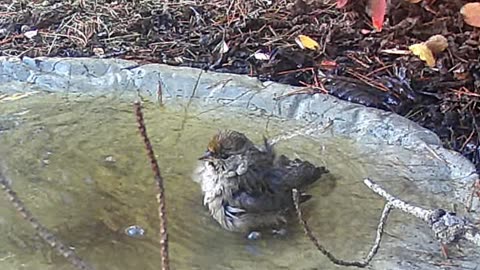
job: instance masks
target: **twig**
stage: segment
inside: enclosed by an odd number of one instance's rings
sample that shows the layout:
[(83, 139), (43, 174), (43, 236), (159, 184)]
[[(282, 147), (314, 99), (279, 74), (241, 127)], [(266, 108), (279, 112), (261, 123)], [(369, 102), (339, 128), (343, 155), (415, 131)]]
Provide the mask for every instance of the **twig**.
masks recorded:
[(163, 179), (160, 173), (160, 171), (152, 146), (148, 137), (146, 127), (144, 121), (143, 114), (141, 108), (140, 102), (136, 101), (134, 104), (137, 123), (140, 134), (143, 139), (144, 143), (154, 176), (155, 181), (157, 190), (157, 194), (156, 198), (159, 205), (158, 209), (158, 213), (160, 222), (160, 252), (162, 264), (162, 270), (169, 270), (168, 242), (167, 223), (166, 209), (165, 198), (165, 192), (163, 184)]
[(391, 195), (377, 184), (368, 178), (364, 180), (365, 185), (373, 191), (382, 197), (388, 202), (392, 204), (395, 208), (399, 209), (425, 221), (428, 222), (430, 214), (430, 211), (416, 206), (411, 205), (403, 201), (396, 198)]
[(6, 195), (8, 199), (13, 206), (28, 223), (34, 228), (36, 232), (48, 245), (56, 250), (58, 254), (62, 256), (70, 263), (78, 269), (83, 270), (91, 270), (95, 269), (88, 264), (75, 253), (75, 251), (69, 248), (64, 244), (52, 233), (36, 219), (30, 211), (29, 211), (13, 189), (12, 189), (4, 175), (0, 171), (0, 186)]
[(365, 267), (370, 261), (371, 261), (378, 251), (383, 233), (386, 222), (389, 214), (393, 208), (393, 207), (390, 203), (386, 203), (382, 212), (382, 214), (378, 224), (376, 234), (376, 238), (372, 247), (370, 251), (364, 260)]
[(318, 239), (314, 236), (306, 221), (303, 217), (303, 214), (300, 208), (299, 203), (299, 195), (298, 190), (294, 189), (292, 190), (293, 196), (294, 204), (299, 221), (303, 228), (306, 235), (319, 251), (327, 257), (331, 261), (335, 264), (345, 266), (354, 266), (362, 268), (366, 267), (377, 253), (380, 246), (382, 236), (383, 236), (384, 227), (389, 214), (393, 207), (392, 204), (388, 203), (385, 204), (377, 229), (376, 238), (373, 245), (365, 259), (361, 261), (347, 261), (337, 258), (324, 247), (320, 243)]
[(162, 83), (164, 83), (160, 80), (158, 81), (157, 90), (157, 102), (158, 102), (160, 106), (161, 106), (165, 105), (163, 103), (163, 98)]
[(462, 238), (466, 239), (480, 247), (480, 232), (474, 225), (474, 224), (464, 217), (457, 216), (455, 213), (448, 212), (442, 209), (427, 210), (420, 207), (414, 206), (394, 197), (377, 184), (370, 179), (364, 179), (364, 184), (376, 193), (386, 199), (389, 204), (396, 208), (423, 220), (428, 223), (430, 227), (441, 244), (448, 244), (456, 242)]
[(472, 183), (471, 191), (467, 200), (467, 202), (466, 207), (468, 212), (471, 212), (472, 210), (474, 197), (476, 197), (480, 198), (480, 178), (476, 179), (478, 180), (475, 180), (473, 184)]

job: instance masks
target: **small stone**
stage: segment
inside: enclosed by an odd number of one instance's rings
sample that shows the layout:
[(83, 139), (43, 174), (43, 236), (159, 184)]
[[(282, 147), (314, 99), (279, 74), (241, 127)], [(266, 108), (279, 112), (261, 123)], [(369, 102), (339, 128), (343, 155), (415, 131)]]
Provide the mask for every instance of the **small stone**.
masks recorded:
[(134, 225), (127, 227), (124, 231), (127, 236), (133, 237), (138, 238), (136, 237), (141, 237), (145, 235), (145, 230), (139, 226), (137, 225)]
[(287, 235), (288, 231), (284, 228), (280, 228), (282, 229), (273, 229), (272, 232), (274, 235), (281, 236), (283, 237)]
[(30, 26), (26, 25), (22, 25), (20, 30), (21, 30), (22, 33), (26, 33), (26, 32), (30, 31), (31, 27), (30, 29)]
[(105, 159), (106, 163), (107, 162), (113, 163), (116, 162), (116, 161), (113, 156), (107, 156)]
[(247, 237), (248, 240), (257, 240), (261, 239), (261, 233), (257, 231), (253, 231), (249, 233)]

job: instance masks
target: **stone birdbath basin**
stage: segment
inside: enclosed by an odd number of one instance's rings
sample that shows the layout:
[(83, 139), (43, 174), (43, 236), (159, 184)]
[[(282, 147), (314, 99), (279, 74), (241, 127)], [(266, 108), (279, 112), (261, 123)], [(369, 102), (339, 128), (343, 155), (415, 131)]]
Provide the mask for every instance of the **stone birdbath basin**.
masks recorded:
[[(0, 58), (0, 166), (11, 181), (11, 186), (38, 219), (97, 269), (159, 269), (158, 219), (151, 173), (135, 124), (132, 106), (134, 99), (143, 101), (147, 126), (165, 180), (169, 225), (171, 265), (176, 269), (341, 269), (319, 253), (304, 235), (301, 227), (293, 217), (285, 238), (267, 237), (257, 241), (248, 241), (241, 235), (223, 231), (208, 215), (202, 204), (199, 187), (189, 179), (198, 155), (202, 153), (210, 136), (221, 128), (235, 129), (245, 133), (259, 144), (263, 135), (278, 139), (278, 152), (293, 157), (297, 156), (330, 169), (330, 176), (309, 191), (315, 197), (304, 206), (305, 218), (322, 244), (338, 257), (351, 260), (364, 258), (372, 244), (384, 201), (362, 183), (367, 176), (399, 198), (422, 207), (455, 210), (462, 214), (470, 199), (471, 188), (477, 177), (473, 164), (457, 153), (444, 149), (435, 134), (396, 114), (349, 103), (327, 95), (292, 94), (297, 88), (243, 76), (205, 72), (200, 70), (154, 64), (142, 65), (129, 61), (110, 59), (26, 58)], [(421, 221), (397, 210), (389, 219), (379, 252), (371, 263), (370, 269), (439, 269), (444, 260), (440, 254), (440, 247), (429, 228)], [(0, 207), (0, 269), (73, 269), (64, 259), (54, 254), (3, 198)], [(474, 245), (464, 242), (460, 251), (452, 247), (452, 269), (476, 269), (480, 260), (480, 253)], [(133, 238), (124, 234), (125, 229), (132, 224), (145, 229), (145, 236)], [(474, 199), (472, 209), (478, 209), (478, 202)]]

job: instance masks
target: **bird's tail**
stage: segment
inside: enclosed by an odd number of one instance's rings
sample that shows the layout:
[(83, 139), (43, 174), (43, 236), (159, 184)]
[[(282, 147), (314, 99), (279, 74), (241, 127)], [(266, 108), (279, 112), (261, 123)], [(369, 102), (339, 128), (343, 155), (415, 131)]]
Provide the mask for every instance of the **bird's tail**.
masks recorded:
[(284, 183), (292, 188), (296, 188), (301, 190), (321, 178), (322, 175), (328, 173), (328, 171), (325, 167), (321, 166), (316, 166), (311, 163), (307, 161), (303, 161), (299, 159), (290, 160), (286, 157), (282, 155), (277, 159), (277, 165), (283, 168), (286, 168), (286, 174), (284, 178)]

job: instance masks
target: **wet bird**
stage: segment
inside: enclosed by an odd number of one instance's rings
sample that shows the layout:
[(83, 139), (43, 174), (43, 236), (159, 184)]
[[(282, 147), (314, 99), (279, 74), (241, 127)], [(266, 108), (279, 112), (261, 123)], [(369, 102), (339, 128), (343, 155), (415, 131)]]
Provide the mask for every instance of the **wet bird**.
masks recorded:
[[(193, 180), (200, 184), (203, 194), (203, 202), (207, 207), (211, 216), (226, 230), (247, 233), (267, 228), (275, 230), (286, 224), (288, 210), (293, 209), (292, 188), (302, 191), (308, 186), (318, 180), (327, 170), (323, 167), (317, 167), (309, 162), (297, 159), (291, 160), (282, 155), (277, 157), (271, 144), (264, 138), (264, 144), (258, 147), (242, 133), (229, 130), (223, 130), (214, 135), (208, 144), (206, 153), (199, 158), (200, 162), (193, 175)], [(302, 193), (300, 201), (305, 201), (311, 197)]]

